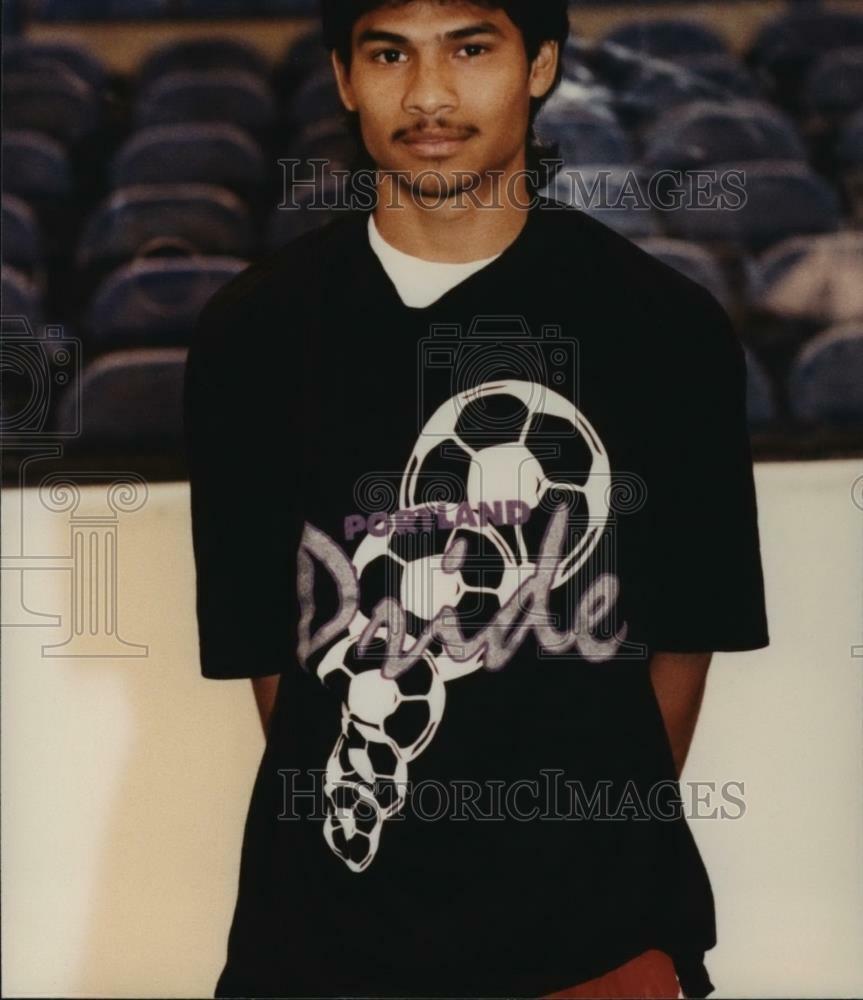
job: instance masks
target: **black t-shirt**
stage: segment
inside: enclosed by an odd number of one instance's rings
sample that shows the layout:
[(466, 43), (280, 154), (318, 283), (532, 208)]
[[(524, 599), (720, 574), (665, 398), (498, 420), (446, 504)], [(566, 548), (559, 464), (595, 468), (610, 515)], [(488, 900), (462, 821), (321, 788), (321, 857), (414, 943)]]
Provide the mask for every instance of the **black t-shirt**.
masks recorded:
[(204, 311), (188, 357), (186, 409), (201, 665), (206, 678), (282, 677), (246, 823), (237, 903), (216, 996), (540, 996), (595, 977), (654, 946), (671, 954), (687, 994), (704, 997), (712, 988), (702, 958), (716, 941), (711, 887), (680, 805), (671, 750), (647, 668), (652, 651), (756, 650), (769, 644), (746, 411), (744, 354), (725, 314), (708, 293), (583, 214), (543, 200), (505, 253), (424, 308), (407, 308), (369, 245), (366, 211), (352, 211), (253, 266), (219, 293)]

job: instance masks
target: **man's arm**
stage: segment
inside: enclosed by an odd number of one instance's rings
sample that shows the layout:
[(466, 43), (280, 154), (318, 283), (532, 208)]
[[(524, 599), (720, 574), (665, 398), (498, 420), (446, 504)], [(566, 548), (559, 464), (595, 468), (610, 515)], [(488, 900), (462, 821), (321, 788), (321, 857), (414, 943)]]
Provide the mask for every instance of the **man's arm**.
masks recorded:
[(701, 705), (712, 652), (691, 653), (657, 652), (650, 658), (650, 675), (661, 711), (671, 747), (678, 777), (682, 772), (693, 736)]
[(259, 714), (265, 737), (267, 737), (281, 674), (252, 678), (252, 684)]

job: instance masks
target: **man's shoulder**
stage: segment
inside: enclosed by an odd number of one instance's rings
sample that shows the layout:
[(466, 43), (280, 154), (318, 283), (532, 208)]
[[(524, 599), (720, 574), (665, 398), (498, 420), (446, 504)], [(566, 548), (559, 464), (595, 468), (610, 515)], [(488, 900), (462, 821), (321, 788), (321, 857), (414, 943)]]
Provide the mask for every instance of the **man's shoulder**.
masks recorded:
[(567, 262), (575, 276), (588, 266), (603, 277), (603, 284), (614, 285), (632, 291), (641, 291), (658, 300), (665, 301), (669, 295), (680, 296), (696, 305), (704, 305), (712, 296), (702, 287), (609, 226), (581, 210), (550, 199), (544, 199), (539, 208), (544, 232), (558, 255)]
[(279, 301), (299, 306), (300, 298), (308, 299), (317, 288), (320, 292), (321, 281), (334, 265), (342, 262), (347, 240), (356, 234), (362, 212), (349, 211), (341, 214), (324, 224), (297, 236), (279, 248), (269, 252), (251, 264), (225, 284), (208, 302), (202, 315), (212, 319), (224, 314), (236, 315), (238, 311), (245, 313), (258, 308), (270, 308)]
[(563, 271), (575, 302), (585, 295), (598, 296), (600, 306), (605, 305), (609, 315), (618, 312), (631, 316), (642, 329), (667, 338), (671, 341), (697, 336), (705, 346), (725, 346), (736, 352), (741, 347), (727, 313), (710, 291), (605, 224), (582, 211), (547, 199), (545, 207), (541, 208), (543, 219), (542, 227), (558, 266)]
[[(268, 340), (275, 329), (288, 333), (301, 329), (303, 315), (317, 312), (327, 293), (326, 282), (334, 267), (343, 267), (349, 239), (359, 221), (355, 212), (345, 212), (320, 227), (304, 233), (252, 263), (220, 288), (208, 301), (200, 313), (188, 344), (187, 379), (193, 381), (198, 374), (218, 372), (235, 375), (238, 367), (259, 362), (260, 352), (250, 348), (248, 343), (258, 337)], [(246, 349), (237, 351), (237, 344), (245, 345)]]

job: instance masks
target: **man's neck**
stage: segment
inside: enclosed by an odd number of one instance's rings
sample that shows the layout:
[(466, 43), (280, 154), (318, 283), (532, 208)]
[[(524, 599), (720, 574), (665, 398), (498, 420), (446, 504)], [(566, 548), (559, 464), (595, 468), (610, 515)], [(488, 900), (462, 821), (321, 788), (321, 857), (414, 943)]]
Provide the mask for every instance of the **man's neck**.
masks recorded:
[(426, 207), (419, 203), (420, 199), (408, 190), (395, 188), (396, 182), (385, 174), (378, 187), (378, 203), (374, 213), (374, 218), (379, 234), (390, 246), (420, 259), (439, 262), (464, 263), (489, 258), (501, 253), (516, 239), (527, 222), (529, 198), (523, 177), (517, 178), (521, 188), (501, 177), (497, 190), (489, 194), (465, 192), (442, 204)]

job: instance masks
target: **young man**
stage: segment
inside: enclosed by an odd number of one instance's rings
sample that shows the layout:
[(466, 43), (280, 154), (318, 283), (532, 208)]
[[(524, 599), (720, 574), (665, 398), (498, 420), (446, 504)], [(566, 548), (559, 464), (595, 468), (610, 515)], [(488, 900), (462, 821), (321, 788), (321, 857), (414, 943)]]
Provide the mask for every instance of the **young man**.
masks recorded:
[[(340, 92), (380, 173), (374, 209), (354, 209), (247, 270), (208, 304), (189, 352), (186, 409), (202, 673), (211, 678), (252, 678), (268, 737), (247, 817), (236, 908), (217, 996), (678, 996), (705, 996), (712, 990), (702, 959), (715, 940), (711, 887), (679, 803), (678, 777), (691, 741), (712, 651), (758, 649), (769, 644), (746, 413), (744, 355), (724, 313), (710, 295), (583, 214), (534, 197), (532, 119), (556, 84), (568, 26), (565, 0), (478, 2), (328, 0), (323, 23)], [(243, 458), (247, 475), (229, 475), (227, 457)]]

